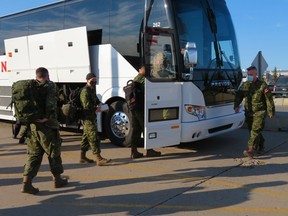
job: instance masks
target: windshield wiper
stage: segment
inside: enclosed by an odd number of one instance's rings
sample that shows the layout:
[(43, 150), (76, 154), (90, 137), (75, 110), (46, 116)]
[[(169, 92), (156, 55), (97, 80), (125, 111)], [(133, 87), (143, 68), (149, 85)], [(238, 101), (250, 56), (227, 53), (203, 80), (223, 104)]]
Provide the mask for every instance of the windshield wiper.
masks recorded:
[[(223, 65), (223, 59), (222, 57), (224, 56), (231, 69), (233, 69), (233, 68), (230, 62), (225, 54), (221, 49), (221, 47), (217, 37), (217, 27), (216, 18), (215, 14), (210, 5), (208, 1), (209, 0), (206, 0), (207, 8), (207, 16), (209, 23), (212, 34), (213, 32), (214, 39), (213, 43), (215, 52), (216, 60), (216, 67), (220, 72)], [(234, 86), (234, 83), (226, 70), (225, 73), (227, 77), (233, 86)], [(214, 75), (211, 78), (210, 83), (212, 82)], [(216, 70), (215, 73), (217, 73)]]
[(214, 42), (213, 42), (216, 58), (216, 60), (217, 68), (221, 69), (222, 65), (223, 67), (222, 53), (220, 45), (218, 41), (217, 34), (217, 28), (216, 17), (214, 13), (214, 12), (210, 6), (209, 2), (206, 0), (207, 6), (207, 15), (211, 31), (213, 34), (214, 38)]

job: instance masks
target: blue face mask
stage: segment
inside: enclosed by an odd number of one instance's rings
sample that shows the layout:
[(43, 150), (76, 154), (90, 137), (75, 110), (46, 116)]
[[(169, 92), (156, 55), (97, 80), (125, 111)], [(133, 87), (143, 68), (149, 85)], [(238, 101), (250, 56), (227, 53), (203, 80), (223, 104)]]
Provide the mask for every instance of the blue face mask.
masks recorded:
[(250, 75), (248, 75), (247, 79), (250, 83), (251, 82), (254, 80), (254, 77)]

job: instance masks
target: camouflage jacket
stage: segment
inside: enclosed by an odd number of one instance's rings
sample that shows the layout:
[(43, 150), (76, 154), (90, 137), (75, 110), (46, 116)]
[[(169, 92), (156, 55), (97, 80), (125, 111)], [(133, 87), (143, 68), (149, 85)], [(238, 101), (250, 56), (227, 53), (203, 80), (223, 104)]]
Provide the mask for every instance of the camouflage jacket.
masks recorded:
[(36, 101), (41, 114), (41, 118), (47, 118), (48, 122), (45, 124), (49, 127), (58, 129), (59, 127), (59, 123), (57, 118), (58, 116), (58, 109), (57, 105), (58, 97), (58, 89), (55, 83), (51, 81), (47, 81), (43, 82), (37, 81), (37, 90)]
[(142, 85), (143, 89), (144, 92), (145, 78), (145, 76), (139, 73), (133, 80), (133, 81), (138, 82)]
[(81, 104), (83, 108), (83, 112), (82, 119), (86, 120), (95, 120), (96, 118), (96, 107), (101, 103), (96, 94), (96, 93), (95, 89), (91, 89), (87, 84), (82, 90), (80, 94), (80, 98)]
[(261, 115), (265, 116), (268, 110), (268, 115), (270, 116), (274, 116), (275, 114), (275, 107), (272, 94), (267, 85), (264, 81), (256, 80), (258, 81), (252, 82), (247, 81), (242, 84), (237, 92), (235, 97), (234, 108), (238, 108), (244, 98), (245, 100), (244, 104), (245, 114), (247, 116)]
[(138, 95), (138, 99), (139, 99), (137, 103), (139, 103), (139, 106), (143, 108), (139, 109), (142, 111), (144, 110), (144, 102), (145, 86), (145, 76), (139, 73), (133, 80), (135, 82), (137, 82), (141, 84), (141, 86), (140, 84), (141, 90), (137, 93), (139, 93)]

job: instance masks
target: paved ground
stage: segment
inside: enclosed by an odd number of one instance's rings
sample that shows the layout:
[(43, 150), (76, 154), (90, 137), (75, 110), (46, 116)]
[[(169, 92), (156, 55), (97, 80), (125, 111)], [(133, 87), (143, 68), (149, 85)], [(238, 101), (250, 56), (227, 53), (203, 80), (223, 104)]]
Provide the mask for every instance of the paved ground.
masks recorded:
[(11, 138), (11, 125), (6, 123), (0, 123), (0, 215), (30, 215), (68, 215), (72, 216), (85, 215), (197, 215), (210, 216), (219, 215), (223, 216), (264, 215), (288, 215), (288, 186), (287, 162), (288, 150), (287, 116), (288, 104), (287, 99), (275, 99), (277, 114), (274, 119), (267, 119), (266, 129), (264, 133), (266, 140), (266, 154), (253, 160), (242, 157), (242, 151), (246, 146), (248, 134), (245, 128), (209, 139), (193, 143), (172, 147), (159, 149), (164, 155), (158, 158), (144, 158), (136, 160), (129, 159), (130, 149), (117, 147), (105, 140), (102, 145), (103, 156), (113, 158), (113, 163), (109, 166), (101, 167), (78, 164), (79, 152), (80, 134), (68, 132), (61, 132), (63, 140), (63, 151), (62, 155), (66, 176), (70, 178), (68, 186), (60, 189), (53, 189), (52, 179), (46, 156), (38, 175), (34, 180), (34, 186), (40, 188), (40, 194), (35, 196), (20, 193), (22, 178), (23, 166), (27, 158), (25, 145), (19, 145), (17, 140)]
[(116, 147), (107, 141), (102, 144), (103, 156), (113, 158), (113, 163), (109, 166), (102, 167), (78, 164), (80, 135), (62, 131), (62, 136), (64, 140), (62, 156), (65, 170), (64, 174), (70, 178), (69, 186), (59, 189), (53, 189), (52, 180), (46, 156), (38, 175), (35, 179), (34, 186), (40, 189), (40, 194), (35, 196), (20, 193), (23, 168), (26, 158), (26, 146), (17, 144), (18, 140), (11, 138), (11, 124), (0, 123), (0, 215), (22, 216), (39, 215), (67, 215), (71, 216), (90, 215), (197, 215), (210, 216), (218, 215), (251, 216), (288, 215), (288, 185), (287, 163), (288, 149), (288, 134), (285, 130), (279, 131), (277, 129), (264, 131), (264, 135), (266, 139), (266, 154), (254, 160), (248, 160), (242, 157), (242, 151), (246, 146), (248, 134), (245, 128), (223, 135), (195, 143), (160, 149), (164, 155), (158, 158), (144, 158), (136, 160), (129, 159), (130, 149)]

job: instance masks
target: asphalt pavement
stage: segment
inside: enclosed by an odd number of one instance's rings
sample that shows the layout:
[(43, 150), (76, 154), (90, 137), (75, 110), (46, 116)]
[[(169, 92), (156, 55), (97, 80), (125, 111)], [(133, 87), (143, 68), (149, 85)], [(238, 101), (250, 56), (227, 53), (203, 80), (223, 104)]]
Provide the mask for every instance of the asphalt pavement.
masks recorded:
[[(278, 100), (282, 111), (277, 104), (277, 116), (273, 119), (267, 119), (266, 128), (263, 134), (266, 140), (266, 151), (264, 155), (251, 160), (242, 156), (242, 152), (246, 147), (248, 133), (245, 127), (235, 131), (197, 142), (159, 149), (162, 153), (162, 157), (152, 158), (130, 159), (130, 149), (118, 147), (106, 140), (101, 143), (103, 157), (112, 158), (112, 163), (108, 166), (99, 167), (92, 164), (87, 165), (79, 164), (81, 134), (64, 131), (60, 131), (63, 139), (62, 156), (65, 171), (63, 175), (69, 177), (69, 183), (66, 187), (54, 189), (47, 159), (45, 155), (39, 172), (32, 185), (40, 189), (38, 196), (20, 193), (22, 178), (23, 166), (27, 158), (25, 145), (18, 144), (18, 139), (13, 139), (11, 133), (11, 124), (0, 122), (0, 215), (22, 216), (67, 215), (71, 216), (90, 215), (189, 215), (212, 216), (216, 215), (251, 216), (288, 215), (287, 203), (288, 199), (288, 166), (287, 162), (288, 150), (288, 133), (286, 125), (288, 118), (285, 107), (286, 102)], [(93, 157), (90, 150), (88, 157)], [(146, 153), (140, 147), (139, 151)]]

